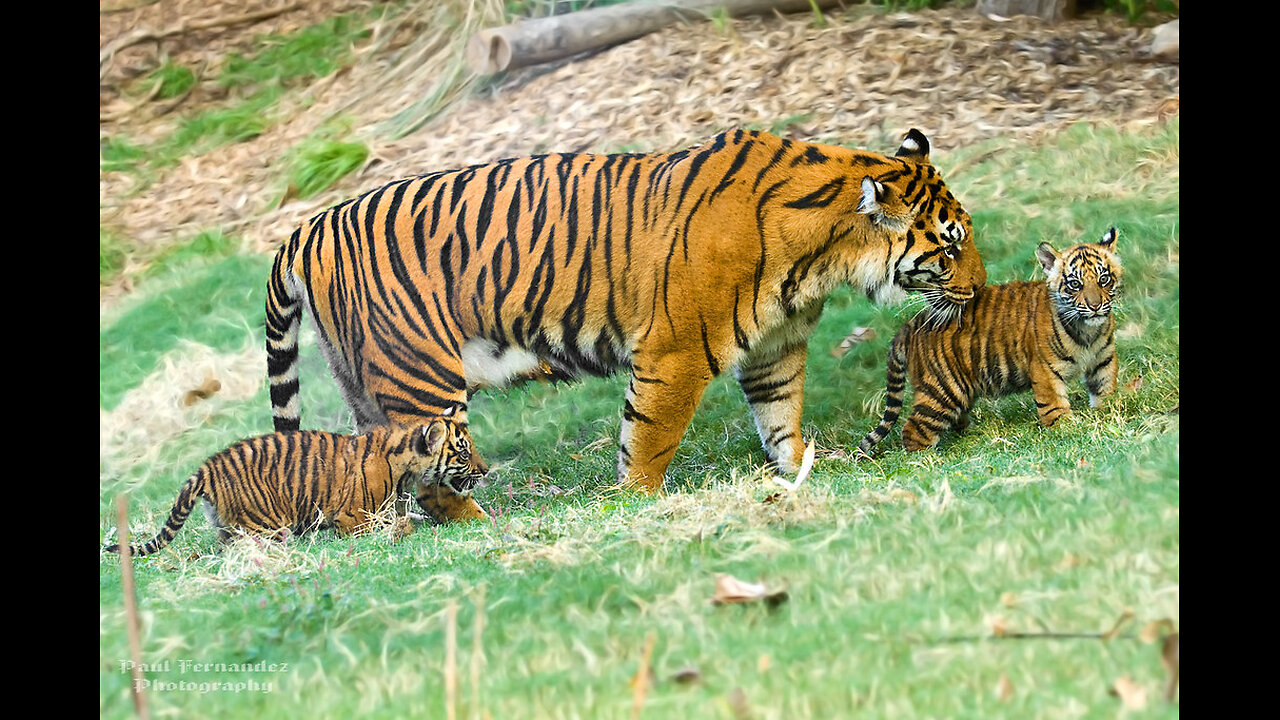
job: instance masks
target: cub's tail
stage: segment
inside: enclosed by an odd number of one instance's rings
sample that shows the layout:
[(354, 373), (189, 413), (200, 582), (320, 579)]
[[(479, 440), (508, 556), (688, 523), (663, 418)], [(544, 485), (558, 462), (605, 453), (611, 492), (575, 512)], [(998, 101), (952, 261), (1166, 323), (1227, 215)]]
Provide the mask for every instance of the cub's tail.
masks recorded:
[[(201, 468), (197, 473), (189, 478), (183, 486), (165, 524), (153, 539), (141, 545), (130, 545), (130, 555), (135, 556), (145, 556), (161, 550), (171, 542), (178, 531), (185, 523), (201, 493), (203, 486), (205, 469)], [(106, 552), (119, 553), (121, 548), (117, 543), (105, 547)]]
[(298, 367), (298, 343), (302, 306), (301, 300), (296, 293), (296, 280), (292, 274), (292, 261), (301, 241), (302, 231), (299, 227), (277, 252), (268, 281), (265, 318), (267, 370), (273, 414), (273, 424), (276, 431), (298, 430), (300, 426), (299, 378)]
[(864, 437), (859, 446), (859, 451), (864, 454), (869, 454), (872, 448), (887, 436), (898, 419), (902, 409), (906, 375), (906, 359), (907, 343), (910, 331), (908, 325), (904, 325), (893, 338), (888, 353), (886, 376), (886, 407), (881, 421), (878, 426)]

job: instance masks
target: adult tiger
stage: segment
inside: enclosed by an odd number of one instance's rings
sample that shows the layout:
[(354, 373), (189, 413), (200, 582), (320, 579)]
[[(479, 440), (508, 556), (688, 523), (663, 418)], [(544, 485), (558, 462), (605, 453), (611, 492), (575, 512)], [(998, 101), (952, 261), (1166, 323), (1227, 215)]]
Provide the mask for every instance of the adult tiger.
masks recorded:
[(788, 140), (759, 131), (733, 130), (688, 150), (650, 154), (550, 154), (510, 159), (396, 180), (316, 215), (296, 230), (275, 256), (266, 305), (268, 369), (276, 429), (299, 427), (297, 337), (304, 303), (358, 429), (437, 415), (450, 406), (466, 411), (467, 388), (499, 385), (544, 363), (561, 376), (632, 370), (622, 412), (618, 479), (656, 492), (708, 383), (723, 370), (732, 369), (748, 401), (766, 454), (783, 472), (795, 472), (803, 451), (800, 428), (807, 342), (831, 290), (846, 282), (879, 302), (902, 300), (905, 291), (921, 291), (934, 311), (951, 316), (987, 281), (968, 215), (929, 160), (929, 141), (913, 128), (894, 156)]

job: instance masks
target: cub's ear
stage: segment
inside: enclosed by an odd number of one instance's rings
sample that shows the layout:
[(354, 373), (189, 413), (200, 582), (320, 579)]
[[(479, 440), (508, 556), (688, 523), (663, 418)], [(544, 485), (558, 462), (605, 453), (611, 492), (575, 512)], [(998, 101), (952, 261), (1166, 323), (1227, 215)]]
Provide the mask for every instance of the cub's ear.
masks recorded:
[(434, 420), (429, 425), (420, 427), (416, 437), (415, 450), (422, 455), (435, 455), (441, 451), (447, 430), (444, 422), (440, 420)]
[(1056, 266), (1060, 258), (1060, 254), (1048, 242), (1041, 242), (1037, 248), (1036, 252), (1036, 256), (1045, 272), (1050, 274)]
[(1098, 244), (1110, 250), (1114, 251), (1115, 247), (1114, 247), (1117, 236), (1117, 231), (1115, 227), (1111, 227), (1102, 237)]
[(929, 162), (930, 144), (926, 136), (917, 129), (912, 128), (905, 137), (895, 155), (918, 163), (925, 163)]

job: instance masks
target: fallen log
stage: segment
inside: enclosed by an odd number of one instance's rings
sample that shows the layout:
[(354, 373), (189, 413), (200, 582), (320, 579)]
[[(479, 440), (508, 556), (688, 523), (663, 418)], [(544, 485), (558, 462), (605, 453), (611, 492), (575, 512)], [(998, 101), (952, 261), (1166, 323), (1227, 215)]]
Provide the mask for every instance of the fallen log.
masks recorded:
[(466, 49), (466, 59), (469, 67), (478, 74), (492, 74), (500, 71), (558, 60), (591, 50), (604, 48), (639, 37), (677, 22), (701, 21), (720, 15), (734, 17), (777, 12), (788, 13), (828, 8), (840, 4), (843, 0), (634, 0), (621, 4), (584, 10), (567, 14), (526, 20), (500, 27), (482, 30), (472, 37)]

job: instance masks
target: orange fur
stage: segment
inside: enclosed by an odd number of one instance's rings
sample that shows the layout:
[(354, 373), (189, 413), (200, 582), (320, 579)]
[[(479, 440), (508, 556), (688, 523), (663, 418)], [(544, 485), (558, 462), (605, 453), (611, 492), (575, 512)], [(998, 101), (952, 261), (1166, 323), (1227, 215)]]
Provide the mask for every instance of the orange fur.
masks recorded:
[(807, 342), (830, 291), (845, 282), (878, 301), (899, 300), (908, 291), (921, 291), (939, 314), (953, 314), (986, 280), (968, 216), (928, 160), (928, 140), (913, 129), (895, 156), (781, 139), (766, 133), (740, 130), (722, 133), (703, 145), (671, 153), (596, 155), (551, 154), (511, 159), (402, 179), (336, 206), (304, 223), (278, 251), (266, 301), (269, 371), (276, 429), (298, 428), (297, 328), (305, 308), (358, 428), (428, 416), (453, 406), (465, 412), (469, 391), (526, 375), (544, 362), (557, 377), (631, 371), (623, 406), (617, 478), (656, 492), (709, 381), (723, 371), (732, 370), (747, 397), (767, 457), (785, 471), (796, 471), (804, 446), (800, 432)]
[[(395, 502), (397, 515), (405, 515), (408, 509), (402, 499), (412, 492), (421, 508), (438, 521), (469, 519), (485, 516), (468, 492), (476, 480), (488, 470), (479, 456), (470, 452), (470, 437), (466, 425), (444, 416), (419, 427), (379, 427), (360, 435), (344, 435), (315, 431), (279, 432), (242, 440), (206, 460), (184, 484), (165, 525), (148, 543), (130, 546), (132, 555), (152, 554), (168, 545), (187, 519), (198, 499), (204, 499), (206, 513), (217, 529), (220, 542), (230, 538), (233, 527), (257, 533), (302, 533), (321, 528), (333, 528), (343, 535), (357, 532), (389, 503)], [(105, 549), (119, 553), (117, 544)]]
[(1114, 340), (1113, 300), (1120, 288), (1122, 269), (1114, 248), (1114, 227), (1097, 243), (1079, 244), (1060, 254), (1045, 242), (1038, 247), (1037, 255), (1047, 276), (1045, 281), (1010, 283), (982, 288), (953, 322), (934, 324), (926, 317), (916, 317), (897, 332), (889, 350), (886, 409), (881, 424), (864, 438), (859, 449), (866, 454), (888, 434), (900, 414), (905, 379), (914, 387), (913, 409), (902, 431), (903, 446), (910, 451), (933, 447), (945, 431), (966, 429), (975, 399), (1032, 390), (1041, 424), (1047, 428), (1071, 413), (1066, 383), (1082, 377), (1094, 407), (1115, 388), (1118, 365)]

